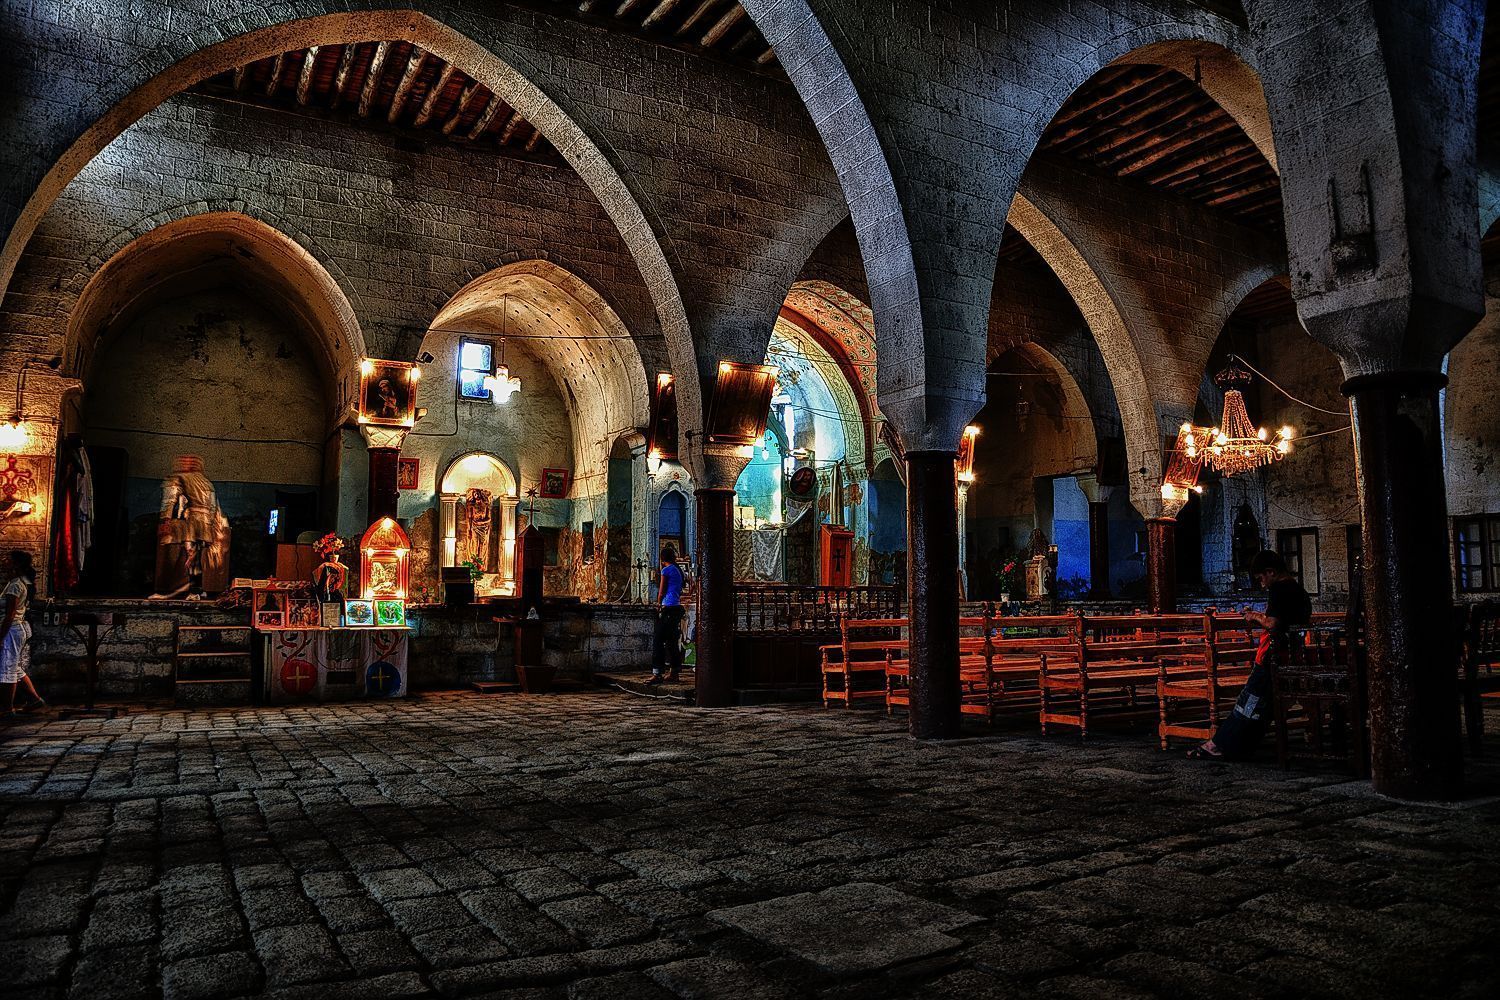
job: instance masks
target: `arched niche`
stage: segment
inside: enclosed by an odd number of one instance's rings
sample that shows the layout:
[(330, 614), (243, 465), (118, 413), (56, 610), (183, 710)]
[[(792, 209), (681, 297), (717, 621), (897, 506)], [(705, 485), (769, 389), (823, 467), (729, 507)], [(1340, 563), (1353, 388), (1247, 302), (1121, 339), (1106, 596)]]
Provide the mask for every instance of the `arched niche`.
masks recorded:
[(460, 456), (449, 463), (439, 483), (439, 558), (442, 567), (456, 567), (475, 560), (482, 572), (475, 586), (477, 596), (509, 595), (515, 592), (515, 557), (516, 515), (519, 499), (516, 478), (509, 468), (495, 456), (484, 452), (474, 451)]
[[(990, 366), (988, 400), (974, 421), (981, 430), (975, 444), (974, 479), (968, 488), (966, 529), (974, 544), (968, 554), (971, 562), (995, 570), (1029, 542), (1032, 531), (1039, 528), (1059, 548), (1068, 565), (1059, 569), (1059, 579), (1088, 575), (1089, 552), (1087, 502), (1072, 476), (1095, 471), (1099, 459), (1092, 413), (1075, 379), (1055, 356), (1035, 343), (1023, 343), (998, 355)], [(970, 588), (976, 597), (990, 598), (986, 571), (970, 579)]]
[(80, 589), (94, 593), (135, 593), (145, 585), (145, 567), (152, 561), (158, 485), (179, 453), (199, 455), (232, 527), (230, 567), (235, 576), (265, 576), (274, 571), (274, 546), (265, 545), (272, 510), (278, 510), (276, 536), (287, 541), (333, 522), (338, 495), (336, 466), (325, 462), (326, 443), (345, 406), (364, 341), (348, 301), (324, 267), (293, 239), (260, 221), (232, 211), (180, 217), (125, 243), (84, 285), (68, 318), (64, 344), (64, 371), (81, 379), (85, 392), (69, 402), (62, 416), (64, 430), (81, 433), (94, 467), (99, 517)]

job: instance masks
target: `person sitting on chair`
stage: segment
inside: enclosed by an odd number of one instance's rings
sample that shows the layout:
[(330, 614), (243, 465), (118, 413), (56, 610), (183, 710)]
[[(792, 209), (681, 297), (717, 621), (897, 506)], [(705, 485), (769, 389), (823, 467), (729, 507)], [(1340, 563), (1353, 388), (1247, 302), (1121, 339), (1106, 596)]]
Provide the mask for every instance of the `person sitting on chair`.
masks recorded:
[(1246, 760), (1253, 755), (1269, 723), (1272, 659), (1281, 656), (1290, 628), (1310, 623), (1312, 610), (1310, 599), (1295, 576), (1290, 574), (1280, 554), (1263, 550), (1254, 556), (1250, 565), (1250, 575), (1269, 595), (1264, 613), (1244, 608), (1243, 617), (1262, 629), (1251, 672), (1230, 713), (1205, 743), (1188, 753), (1193, 759), (1213, 759)]

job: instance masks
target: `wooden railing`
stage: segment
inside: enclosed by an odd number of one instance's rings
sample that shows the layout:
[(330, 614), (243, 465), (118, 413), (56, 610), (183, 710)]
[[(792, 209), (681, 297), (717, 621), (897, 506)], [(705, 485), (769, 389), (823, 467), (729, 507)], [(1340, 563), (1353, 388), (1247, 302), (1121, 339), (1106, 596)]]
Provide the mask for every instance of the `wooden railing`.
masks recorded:
[(737, 584), (734, 589), (735, 623), (738, 632), (759, 634), (826, 633), (837, 637), (843, 618), (885, 618), (900, 614), (903, 594), (900, 589), (892, 586), (832, 587), (767, 584)]
[(820, 687), (819, 647), (839, 640), (841, 622), (845, 617), (862, 619), (887, 618), (900, 614), (903, 594), (897, 587), (875, 586), (845, 588), (764, 584), (739, 584), (734, 587), (735, 633), (733, 637), (735, 686), (740, 689), (801, 689), (813, 695)]

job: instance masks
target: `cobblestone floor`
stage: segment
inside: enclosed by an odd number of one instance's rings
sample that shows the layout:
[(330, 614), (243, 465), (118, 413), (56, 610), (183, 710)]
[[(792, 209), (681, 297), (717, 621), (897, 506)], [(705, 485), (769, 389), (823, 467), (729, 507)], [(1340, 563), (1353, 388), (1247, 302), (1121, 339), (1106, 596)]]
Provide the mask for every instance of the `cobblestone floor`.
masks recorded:
[(400, 703), (208, 712), (146, 712), (118, 720), (32, 723), (0, 729), (0, 980), (5, 997), (366, 997), (490, 995), (527, 998), (764, 997), (1380, 997), (1500, 995), (1500, 804), (1420, 809), (1377, 799), (1338, 778), (1185, 761), (1139, 736), (1037, 739), (1020, 731), (943, 746), (915, 746), (881, 714), (780, 707), (710, 713), (607, 693), (534, 698), (446, 695)]

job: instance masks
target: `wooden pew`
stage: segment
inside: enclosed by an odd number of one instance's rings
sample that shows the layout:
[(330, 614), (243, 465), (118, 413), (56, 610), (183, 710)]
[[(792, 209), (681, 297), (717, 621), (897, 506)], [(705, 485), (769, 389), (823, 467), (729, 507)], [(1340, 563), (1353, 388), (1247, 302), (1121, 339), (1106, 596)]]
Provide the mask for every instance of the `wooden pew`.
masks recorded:
[[(840, 644), (820, 647), (824, 708), (829, 707), (830, 702), (842, 700), (849, 709), (857, 699), (886, 697), (884, 682), (888, 652), (894, 649), (905, 655), (906, 643), (904, 633), (908, 623), (906, 618), (867, 619), (844, 619), (840, 623)], [(856, 683), (860, 678), (881, 680), (880, 686), (861, 687)], [(830, 682), (836, 678), (841, 680), (841, 685), (835, 688)]]
[[(990, 646), (988, 635), (990, 618), (985, 616), (959, 618), (959, 649), (960, 709), (962, 714), (978, 714), (989, 718), (992, 711), (991, 681), (989, 672)], [(887, 715), (892, 715), (896, 706), (910, 708), (910, 664), (908, 647), (904, 641), (900, 646), (888, 649), (885, 666)]]
[[(1086, 739), (1091, 711), (1107, 706), (1136, 710), (1141, 689), (1154, 693), (1160, 674), (1157, 661), (1165, 657), (1171, 661), (1165, 668), (1170, 678), (1203, 671), (1209, 658), (1207, 615), (1079, 616), (1078, 637), (1069, 660), (1042, 652), (1040, 678), (1041, 700), (1039, 716), (1044, 736), (1049, 725), (1075, 726)], [(1077, 699), (1077, 711), (1069, 712), (1057, 705), (1057, 699)]]
[[(1254, 663), (1260, 630), (1237, 612), (1221, 612), (1211, 608), (1207, 614), (1206, 634), (1208, 643), (1206, 659), (1198, 671), (1182, 670), (1186, 664), (1167, 656), (1158, 660), (1157, 694), (1159, 719), (1158, 732), (1161, 749), (1169, 749), (1169, 738), (1178, 737), (1201, 741), (1207, 740), (1234, 702), (1249, 676)], [(1203, 707), (1186, 720), (1173, 715), (1174, 703), (1202, 703)], [(1344, 617), (1340, 612), (1314, 613), (1312, 620), (1313, 625), (1337, 625)]]

